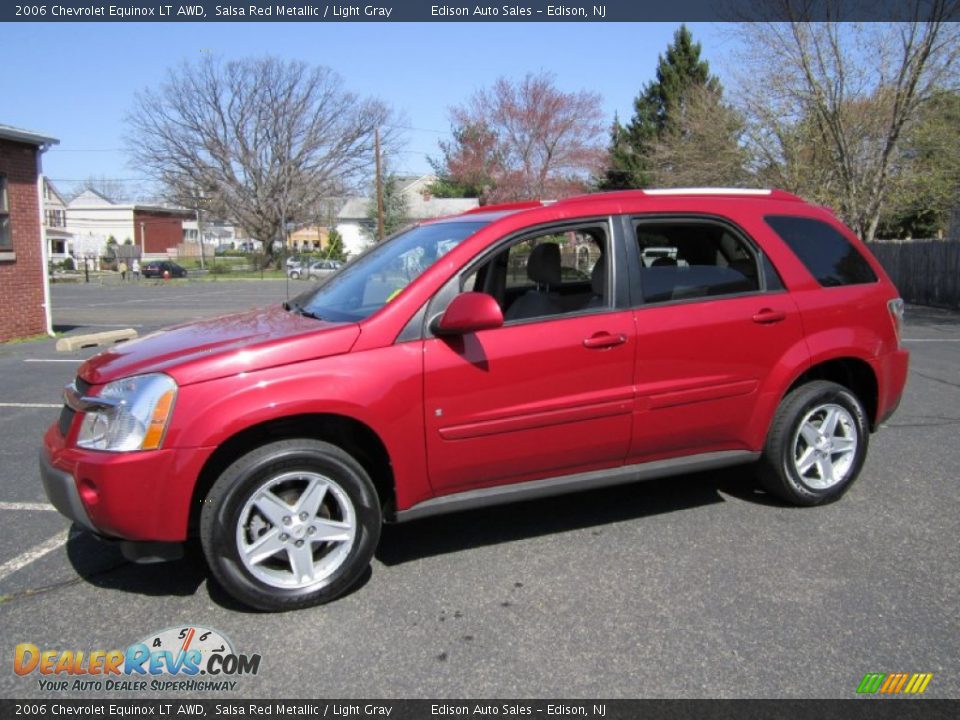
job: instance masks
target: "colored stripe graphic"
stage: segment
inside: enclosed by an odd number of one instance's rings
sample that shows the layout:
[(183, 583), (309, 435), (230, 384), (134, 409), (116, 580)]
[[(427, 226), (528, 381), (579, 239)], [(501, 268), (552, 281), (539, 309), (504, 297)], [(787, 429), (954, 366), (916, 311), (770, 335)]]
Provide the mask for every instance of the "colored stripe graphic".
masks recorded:
[(889, 676), (887, 681), (881, 689), (880, 693), (894, 694), (898, 694), (902, 688), (908, 677), (908, 673), (894, 673)]
[(905, 692), (913, 694), (918, 694), (923, 693), (932, 679), (933, 675), (932, 673), (915, 673), (908, 684), (907, 688)]
[(857, 693), (864, 694), (873, 694), (877, 692), (881, 686), (886, 675), (883, 673), (867, 673), (864, 677), (857, 689)]
[(923, 694), (933, 677), (933, 673), (866, 673), (856, 691), (859, 694), (881, 694), (892, 695), (901, 693), (908, 694)]

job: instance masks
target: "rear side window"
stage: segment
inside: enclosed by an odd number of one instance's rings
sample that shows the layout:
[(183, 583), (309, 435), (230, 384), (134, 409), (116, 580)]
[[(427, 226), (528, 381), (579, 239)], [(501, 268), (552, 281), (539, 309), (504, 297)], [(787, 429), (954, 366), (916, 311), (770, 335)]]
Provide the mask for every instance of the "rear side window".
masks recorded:
[(644, 303), (654, 303), (743, 294), (760, 291), (760, 270), (756, 255), (745, 241), (722, 225), (703, 221), (663, 220), (640, 220), (634, 223), (641, 263), (640, 272), (640, 284)]
[(764, 219), (784, 241), (823, 287), (828, 287), (872, 283), (878, 278), (868, 263), (853, 245), (840, 233), (828, 223), (815, 219), (791, 216), (768, 216)]

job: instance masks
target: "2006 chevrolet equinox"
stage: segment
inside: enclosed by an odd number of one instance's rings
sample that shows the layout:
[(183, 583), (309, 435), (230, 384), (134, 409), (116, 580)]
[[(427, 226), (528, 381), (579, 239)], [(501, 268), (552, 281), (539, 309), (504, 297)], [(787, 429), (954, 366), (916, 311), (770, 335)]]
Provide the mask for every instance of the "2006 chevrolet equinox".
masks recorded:
[(173, 327), (86, 360), (66, 391), (62, 415), (45, 435), (40, 470), (47, 495), (60, 512), (94, 533), (121, 541), (129, 557), (167, 557), (197, 533), (215, 578), (238, 600), (260, 609), (285, 610), (330, 601), (345, 593), (370, 563), (384, 520), (400, 521), (490, 504), (751, 462), (765, 489), (794, 504), (813, 505), (835, 498), (855, 480), (864, 463), (869, 436), (897, 407), (905, 382), (909, 354), (899, 344), (903, 305), (886, 274), (864, 245), (827, 210), (780, 191), (695, 189), (622, 192), (489, 207), (413, 227), (374, 247), (315, 288), (282, 305)]

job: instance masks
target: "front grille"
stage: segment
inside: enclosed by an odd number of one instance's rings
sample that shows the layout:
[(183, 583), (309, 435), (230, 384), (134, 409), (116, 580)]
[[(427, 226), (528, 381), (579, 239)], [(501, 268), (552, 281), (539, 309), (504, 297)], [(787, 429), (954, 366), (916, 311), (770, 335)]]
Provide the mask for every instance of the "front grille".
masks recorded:
[[(76, 412), (66, 405), (61, 410), (58, 422), (58, 427), (61, 435), (65, 438), (68, 434)], [(91, 386), (90, 384), (77, 377), (75, 380), (75, 386), (80, 396), (85, 395)]]

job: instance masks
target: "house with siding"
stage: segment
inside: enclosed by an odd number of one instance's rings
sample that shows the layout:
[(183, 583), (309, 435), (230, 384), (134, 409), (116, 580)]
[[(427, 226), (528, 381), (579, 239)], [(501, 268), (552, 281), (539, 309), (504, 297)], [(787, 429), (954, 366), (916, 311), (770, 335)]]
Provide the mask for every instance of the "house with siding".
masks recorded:
[(107, 242), (111, 237), (119, 244), (131, 244), (139, 248), (142, 257), (166, 257), (169, 252), (176, 255), (176, 249), (184, 239), (183, 222), (195, 218), (195, 212), (189, 209), (137, 203), (117, 203), (93, 190), (86, 190), (66, 205), (66, 228), (73, 236), (79, 259), (83, 257), (99, 258), (105, 254)]
[(55, 186), (47, 177), (42, 177), (43, 192), (42, 196), (44, 225), (43, 229), (47, 247), (48, 258), (53, 261), (61, 261), (71, 256), (73, 251), (72, 244), (73, 235), (66, 228), (66, 203)]
[[(398, 190), (405, 200), (408, 212), (408, 219), (411, 223), (434, 218), (461, 213), (479, 206), (479, 200), (475, 198), (438, 198), (431, 196), (430, 187), (437, 179), (435, 175), (403, 176), (396, 178)], [(343, 239), (344, 248), (350, 256), (358, 254), (372, 243), (375, 232), (375, 223), (371, 219), (376, 202), (375, 198), (363, 197), (351, 197), (345, 201), (336, 217), (336, 229)]]

